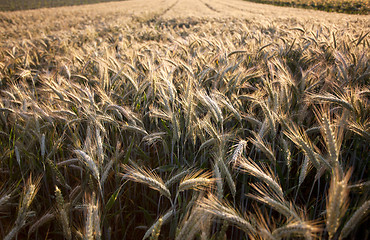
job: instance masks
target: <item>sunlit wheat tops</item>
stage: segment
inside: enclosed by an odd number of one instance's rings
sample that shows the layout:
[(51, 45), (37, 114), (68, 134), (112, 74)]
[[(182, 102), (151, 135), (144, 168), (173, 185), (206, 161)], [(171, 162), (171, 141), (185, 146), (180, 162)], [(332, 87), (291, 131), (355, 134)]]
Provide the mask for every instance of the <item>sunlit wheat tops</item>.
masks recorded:
[(171, 194), (161, 178), (154, 172), (137, 166), (122, 165), (123, 171), (124, 172), (123, 177), (131, 180), (137, 182), (145, 184), (154, 189), (158, 191), (163, 195), (170, 199), (171, 199)]
[(301, 236), (306, 238), (304, 239), (311, 239), (317, 236), (315, 233), (319, 232), (320, 228), (307, 222), (303, 222), (291, 221), (289, 223), (282, 227), (275, 229), (272, 233), (274, 239), (283, 239), (287, 237), (296, 237)]
[(199, 206), (206, 211), (210, 213), (216, 217), (228, 221), (233, 224), (234, 224), (240, 228), (244, 231), (253, 234), (255, 231), (254, 227), (251, 224), (246, 216), (244, 216), (240, 213), (228, 203), (226, 202), (222, 202), (219, 200), (213, 195), (208, 195), (207, 197), (200, 200), (199, 202)]
[(253, 160), (245, 158), (240, 158), (236, 165), (236, 166), (240, 168), (240, 170), (244, 171), (261, 180), (266, 183), (267, 186), (271, 189), (273, 189), (278, 196), (283, 197), (283, 190), (282, 190), (280, 185), (277, 181), (277, 179), (271, 172), (268, 168), (262, 165), (261, 167), (256, 163)]
[[(154, 239), (200, 240), (285, 239), (362, 239), (370, 234), (366, 224), (369, 214), (369, 190), (370, 92), (369, 87), (370, 65), (370, 28), (368, 16), (340, 14), (256, 4), (249, 1), (195, 0), (132, 0), (71, 7), (0, 13), (0, 239)], [(23, 1), (25, 5), (37, 0)], [(41, 4), (55, 1), (37, 1)]]
[(186, 175), (181, 181), (179, 185), (179, 191), (182, 191), (190, 189), (199, 190), (205, 190), (208, 188), (212, 187), (212, 186), (216, 179), (215, 178), (211, 178), (212, 174), (211, 172), (205, 172), (198, 170), (200, 171), (195, 171), (190, 174)]

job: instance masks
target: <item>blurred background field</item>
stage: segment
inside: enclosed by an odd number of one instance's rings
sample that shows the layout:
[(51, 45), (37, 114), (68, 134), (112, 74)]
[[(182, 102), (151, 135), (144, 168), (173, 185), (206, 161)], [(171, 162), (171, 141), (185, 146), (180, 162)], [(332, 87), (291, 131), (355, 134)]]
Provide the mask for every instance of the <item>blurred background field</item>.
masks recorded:
[(272, 4), (280, 6), (285, 6), (298, 7), (307, 8), (325, 11), (332, 12), (337, 12), (353, 14), (369, 14), (370, 6), (370, 2), (366, 0), (328, 0), (330, 1), (322, 0), (247, 0), (252, 2)]
[(9, 11), (26, 10), (31, 9), (46, 8), (55, 7), (68, 6), (79, 5), (96, 3), (105, 2), (109, 2), (112, 0), (25, 0), (27, 1), (21, 0), (0, 0), (0, 11)]
[[(271, 4), (281, 6), (295, 7), (306, 8), (325, 11), (332, 12), (336, 12), (354, 14), (369, 14), (370, 6), (370, 2), (366, 0), (328, 0), (330, 1), (322, 0), (246, 0), (251, 2)], [(21, 0), (0, 0), (0, 11), (12, 11), (33, 9), (66, 6), (89, 4), (104, 2), (110, 2), (113, 0), (29, 0), (25, 1)], [(125, 1), (123, 0), (115, 0), (118, 1)], [(226, 3), (229, 1), (225, 1)]]

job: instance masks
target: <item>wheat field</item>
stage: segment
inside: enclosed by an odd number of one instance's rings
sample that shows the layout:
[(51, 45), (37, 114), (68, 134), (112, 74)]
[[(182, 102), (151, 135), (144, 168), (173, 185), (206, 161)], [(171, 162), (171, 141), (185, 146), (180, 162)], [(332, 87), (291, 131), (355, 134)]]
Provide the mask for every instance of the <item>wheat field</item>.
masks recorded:
[(0, 12), (0, 235), (2, 239), (239, 239), (369, 239), (370, 180), (369, 175), (370, 108), (369, 17), (271, 6), (235, 0), (182, 0), (136, 0), (26, 11)]

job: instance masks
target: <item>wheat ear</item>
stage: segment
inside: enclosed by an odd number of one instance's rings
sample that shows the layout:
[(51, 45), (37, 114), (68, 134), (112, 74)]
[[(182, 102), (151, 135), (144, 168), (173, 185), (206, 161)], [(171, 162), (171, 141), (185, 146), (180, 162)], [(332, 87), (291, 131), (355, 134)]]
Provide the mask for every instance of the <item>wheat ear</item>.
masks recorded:
[(72, 239), (71, 230), (69, 224), (69, 220), (66, 209), (66, 204), (65, 204), (63, 196), (59, 188), (56, 186), (55, 192), (57, 203), (57, 209), (59, 214), (59, 218), (62, 224), (63, 232), (64, 235), (67, 240), (68, 240)]
[(199, 204), (200, 208), (211, 214), (216, 217), (220, 218), (238, 226), (240, 229), (248, 233), (253, 234), (256, 232), (255, 228), (248, 221), (248, 219), (241, 214), (228, 203), (227, 202), (223, 202), (219, 201), (215, 195), (209, 194), (207, 198), (204, 198), (199, 201)]
[(254, 195), (250, 194), (246, 195), (256, 200), (266, 204), (277, 211), (282, 214), (287, 218), (293, 218), (297, 220), (301, 220), (301, 218), (298, 214), (296, 210), (291, 203), (287, 202), (284, 198), (275, 193), (275, 191), (272, 191), (261, 184), (257, 183), (258, 184), (251, 184), (251, 186), (260, 194), (258, 195)]
[(240, 140), (234, 149), (232, 156), (229, 162), (232, 164), (236, 164), (234, 163), (242, 156), (243, 152), (245, 149), (247, 143), (248, 142), (244, 140)]
[(237, 167), (238, 165), (239, 169), (250, 174), (255, 177), (258, 178), (264, 182), (272, 189), (276, 192), (275, 193), (282, 197), (284, 196), (283, 191), (276, 177), (273, 175), (271, 170), (264, 166), (261, 167), (256, 164), (253, 160), (243, 157), (241, 158), (240, 158), (236, 165)]
[(85, 151), (78, 150), (74, 150), (75, 153), (83, 159), (83, 163), (88, 167), (97, 181), (100, 182), (100, 175), (99, 170), (96, 164), (89, 155), (84, 152)]
[(153, 189), (159, 191), (161, 194), (169, 199), (171, 199), (171, 194), (161, 178), (154, 172), (137, 166), (133, 167), (123, 164), (125, 165), (122, 165), (124, 173), (123, 177), (133, 181), (141, 183), (146, 184)]
[(180, 182), (178, 190), (179, 192), (184, 191), (189, 189), (200, 190), (205, 190), (213, 185), (216, 180), (215, 178), (211, 178), (212, 174), (212, 172), (204, 172), (200, 170), (199, 171), (195, 171), (191, 173), (184, 177), (184, 179)]
[(174, 211), (172, 208), (169, 210), (154, 223), (146, 232), (142, 240), (144, 240), (150, 236), (155, 232), (155, 229), (159, 227), (168, 222), (168, 220), (170, 220), (174, 213)]
[(10, 240), (14, 238), (19, 231), (26, 223), (28, 215), (28, 210), (33, 200), (36, 195), (38, 188), (38, 184), (39, 180), (36, 181), (36, 183), (32, 183), (32, 179), (30, 178), (24, 188), (24, 190), (21, 201), (20, 200), (19, 208), (17, 216), (14, 227), (11, 229), (9, 233), (5, 236), (4, 240)]
[(298, 222), (291, 222), (288, 224), (279, 228), (275, 229), (272, 233), (275, 239), (280, 239), (289, 237), (294, 236), (303, 236), (307, 238), (305, 239), (311, 239), (311, 237), (315, 235), (314, 234), (320, 230), (319, 228), (307, 222), (300, 221)]
[(338, 169), (336, 169), (333, 174), (332, 177), (326, 204), (326, 225), (330, 238), (332, 238), (336, 232), (345, 213), (347, 209), (348, 199), (348, 188), (347, 183), (350, 177), (351, 171), (350, 169), (344, 178), (342, 179)]
[(90, 200), (84, 200), (89, 202), (85, 204), (86, 209), (85, 224), (85, 239), (90, 240), (100, 240), (101, 238), (101, 232), (99, 206), (99, 202), (97, 198), (96, 200), (95, 193), (93, 193), (91, 198), (88, 199)]

